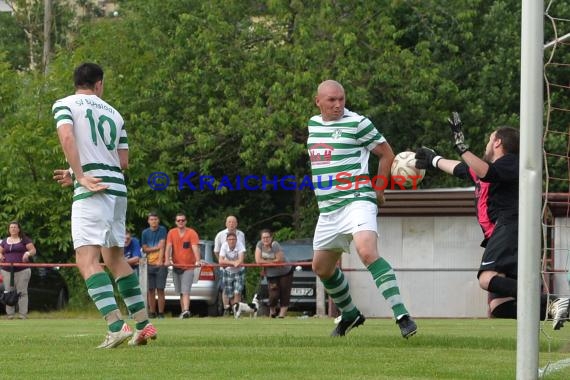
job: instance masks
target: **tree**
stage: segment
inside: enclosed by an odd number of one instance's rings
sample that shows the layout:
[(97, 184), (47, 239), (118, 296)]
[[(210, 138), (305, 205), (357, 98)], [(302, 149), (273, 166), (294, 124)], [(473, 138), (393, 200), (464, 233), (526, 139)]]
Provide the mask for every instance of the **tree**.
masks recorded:
[(0, 46), (12, 53), (9, 59), (15, 69), (20, 70), (44, 70), (52, 51), (52, 43), (56, 46), (65, 46), (70, 40), (75, 24), (74, 8), (66, 2), (46, 0), (4, 0), (12, 9), (12, 14), (0, 14)]
[(25, 34), (24, 32), (17, 23), (15, 18), (9, 13), (0, 13), (0, 51), (5, 52), (6, 53), (6, 57), (13, 68), (21, 70), (28, 66), (27, 51), (25, 40)]

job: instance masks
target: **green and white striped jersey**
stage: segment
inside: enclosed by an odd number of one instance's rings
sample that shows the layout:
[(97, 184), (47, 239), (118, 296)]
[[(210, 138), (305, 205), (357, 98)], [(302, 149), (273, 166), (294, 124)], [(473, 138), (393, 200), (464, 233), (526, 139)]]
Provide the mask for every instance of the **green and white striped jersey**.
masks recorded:
[[(83, 172), (87, 175), (102, 178), (102, 184), (110, 185), (104, 192), (114, 195), (126, 197), (127, 193), (118, 153), (118, 149), (128, 149), (127, 135), (124, 126), (124, 120), (117, 110), (95, 95), (76, 94), (57, 100), (52, 107), (52, 112), (58, 128), (63, 124), (72, 124)], [(93, 194), (75, 181), (73, 201), (89, 197)]]
[(313, 116), (308, 123), (309, 134), (307, 145), (310, 158), (312, 174), (312, 181), (320, 212), (324, 214), (340, 209), (351, 202), (364, 200), (376, 203), (376, 195), (371, 183), (357, 185), (354, 180), (358, 176), (364, 176), (369, 177), (368, 162), (370, 151), (387, 140), (378, 131), (369, 119), (345, 108), (342, 119), (324, 122), (321, 115)]

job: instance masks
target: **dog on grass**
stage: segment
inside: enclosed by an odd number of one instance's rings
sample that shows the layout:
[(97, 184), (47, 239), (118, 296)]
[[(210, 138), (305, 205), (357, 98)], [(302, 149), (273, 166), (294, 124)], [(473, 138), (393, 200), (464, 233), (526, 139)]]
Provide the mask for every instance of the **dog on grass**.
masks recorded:
[(256, 293), (253, 298), (251, 303), (240, 302), (233, 305), (234, 318), (239, 319), (242, 314), (249, 314), (250, 318), (256, 318), (259, 308), (259, 301)]

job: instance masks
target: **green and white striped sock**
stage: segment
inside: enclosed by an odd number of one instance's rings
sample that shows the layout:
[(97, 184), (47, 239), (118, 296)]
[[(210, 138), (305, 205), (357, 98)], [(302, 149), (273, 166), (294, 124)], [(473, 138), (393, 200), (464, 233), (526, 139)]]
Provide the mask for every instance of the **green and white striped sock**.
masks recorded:
[(126, 277), (122, 277), (116, 280), (118, 289), (126, 305), (129, 312), (137, 323), (136, 328), (140, 330), (148, 323), (148, 318), (137, 275), (134, 272)]
[(388, 262), (382, 258), (380, 258), (366, 268), (369, 270), (378, 288), (391, 307), (394, 315), (396, 319), (404, 315), (409, 314), (403, 303), (400, 293), (395, 274), (392, 268)]
[(339, 309), (345, 319), (351, 320), (355, 318), (359, 315), (359, 311), (354, 304), (351, 297), (348, 283), (342, 271), (336, 268), (335, 273), (328, 279), (322, 279), (323, 284), (325, 289), (335, 304)]
[(106, 272), (100, 272), (91, 276), (85, 281), (88, 291), (88, 293), (94, 302), (97, 308), (108, 323), (108, 327), (111, 332), (117, 332), (121, 330), (124, 322), (120, 314), (113, 291), (113, 287), (110, 278)]

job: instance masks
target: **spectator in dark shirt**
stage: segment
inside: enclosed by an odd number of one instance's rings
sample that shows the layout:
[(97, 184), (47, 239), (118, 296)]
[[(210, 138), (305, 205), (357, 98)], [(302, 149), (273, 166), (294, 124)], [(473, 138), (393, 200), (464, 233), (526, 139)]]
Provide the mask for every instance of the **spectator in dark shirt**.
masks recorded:
[[(24, 234), (21, 230), (20, 224), (16, 221), (12, 221), (9, 225), (8, 232), (9, 236), (0, 242), (0, 262), (5, 263), (23, 263), (30, 262), (32, 257), (36, 254), (36, 249), (31, 239)], [(28, 286), (31, 276), (31, 269), (23, 266), (14, 266), (13, 271), (14, 278), (13, 282), (16, 290), (20, 295), (17, 306), (20, 319), (26, 319), (28, 312)], [(10, 287), (12, 273), (9, 267), (3, 266), (1, 271), (6, 288)], [(13, 319), (16, 311), (16, 306), (6, 306), (7, 319)]]
[(125, 240), (124, 255), (126, 259), (129, 264), (133, 269), (138, 277), (139, 273), (139, 261), (141, 257), (141, 246), (139, 241), (136, 237), (132, 237), (131, 232), (127, 230), (125, 236)]

